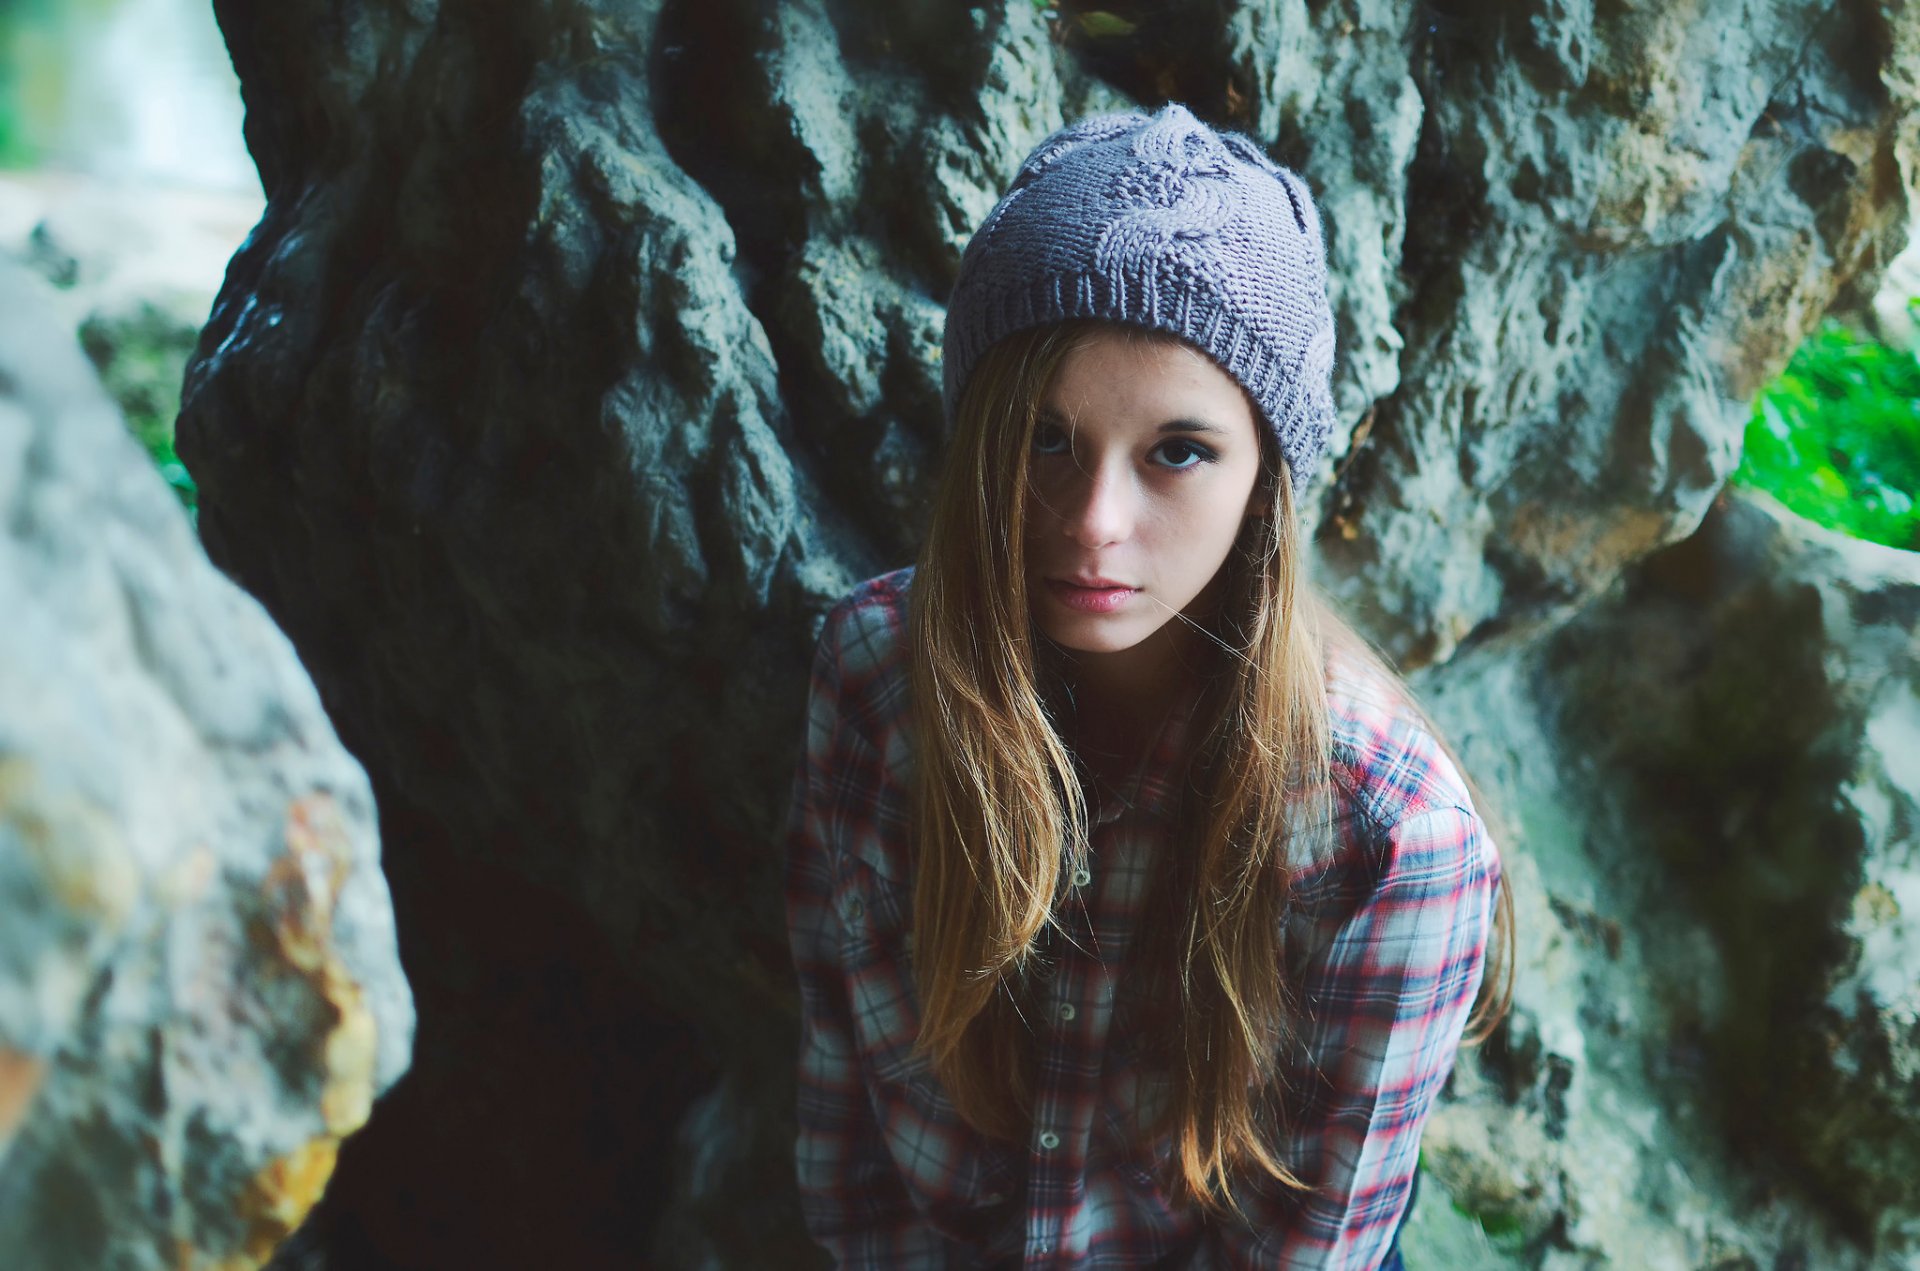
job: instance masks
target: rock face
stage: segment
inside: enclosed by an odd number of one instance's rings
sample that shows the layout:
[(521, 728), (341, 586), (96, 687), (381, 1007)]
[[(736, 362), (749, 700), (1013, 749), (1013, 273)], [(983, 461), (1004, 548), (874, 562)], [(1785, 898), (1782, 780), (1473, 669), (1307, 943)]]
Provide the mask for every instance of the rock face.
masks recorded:
[[(1570, 728), (1558, 696), (1475, 695), (1542, 664), (1561, 624), (1616, 588), (1623, 568), (1691, 535), (1735, 462), (1747, 397), (1827, 308), (1859, 299), (1905, 238), (1920, 125), (1920, 19), (1901, 4), (1449, 5), (1378, 2), (1107, 5), (1132, 35), (1090, 35), (1080, 4), (692, 3), (219, 0), (269, 208), (232, 267), (189, 373), (178, 447), (199, 484), (208, 552), (264, 601), (301, 650), (343, 738), (372, 774), (422, 1025), (416, 1071), (350, 1148), (305, 1247), (417, 1267), (490, 1259), (587, 1265), (800, 1265), (788, 1159), (793, 1011), (777, 888), (778, 850), (814, 621), (850, 582), (911, 557), (938, 448), (940, 311), (966, 238), (1029, 147), (1069, 116), (1172, 98), (1263, 139), (1317, 190), (1330, 231), (1346, 434), (1306, 505), (1321, 584), (1424, 683), (1488, 759), (1535, 743), (1555, 770), (1636, 749), (1647, 720), (1597, 713), (1599, 734)], [(1527, 921), (1522, 1008), (1503, 1040), (1463, 1068), (1447, 1188), (1501, 1210), (1511, 1257), (1698, 1266), (1752, 1208), (1752, 1158), (1826, 1181), (1783, 1183), (1752, 1257), (1898, 1228), (1912, 1201), (1893, 1183), (1849, 1199), (1831, 1190), (1878, 1165), (1784, 1124), (1756, 1154), (1716, 1121), (1699, 1153), (1719, 1170), (1684, 1227), (1657, 1173), (1628, 1186), (1611, 1165), (1671, 1137), (1740, 1038), (1732, 1015), (1702, 1017), (1698, 1073), (1665, 1103), (1643, 1083), (1583, 1104), (1600, 1081), (1570, 989), (1597, 966), (1646, 965), (1668, 945), (1594, 906), (1573, 848), (1612, 805), (1552, 798), (1516, 776), (1513, 851)], [(1473, 1150), (1477, 1097), (1564, 1164), (1525, 1177)], [(1889, 1083), (1810, 1057), (1795, 1078), (1837, 1112)], [(1652, 1037), (1663, 1016), (1632, 1003), (1604, 1026), (1618, 1056)], [(1806, 956), (1832, 970), (1838, 917), (1794, 909)], [(1599, 793), (1629, 801), (1644, 774), (1612, 765)], [(1586, 1127), (1616, 1155), (1578, 1151)], [(1673, 844), (1647, 870), (1685, 868)]]
[(1508, 859), (1518, 854), (1529, 876), (1528, 962), (1509, 1035), (1456, 1075), (1455, 1102), (1437, 1115), (1424, 1141), (1429, 1171), (1491, 1228), (1638, 1266), (1767, 1265), (1797, 1250), (1805, 1266), (1902, 1265), (1914, 1255), (1920, 1125), (1916, 1089), (1920, 871), (1920, 555), (1843, 537), (1795, 517), (1766, 496), (1724, 493), (1693, 537), (1644, 559), (1555, 634), (1520, 649), (1474, 648), (1424, 675), (1431, 702), (1513, 817)]
[(1720, 1118), (1737, 1152), (1797, 1158), (1856, 1231), (1890, 1237), (1920, 1206), (1920, 858), (1920, 556), (1842, 537), (1797, 519), (1763, 496), (1728, 499), (1694, 538), (1637, 566), (1616, 599), (1573, 622), (1546, 651), (1541, 680), (1570, 686), (1557, 714), (1564, 749), (1593, 757), (1637, 833), (1620, 841), (1624, 861), (1669, 890), (1693, 923), (1695, 955), (1651, 960), (1670, 984), (1655, 988), (1673, 1036), (1691, 1039), (1714, 1077), (1705, 1111)]
[[(1862, 304), (1900, 245), (1915, 165), (1916, 50), (1906, 9), (1787, 4), (1752, 18), (1738, 5), (1627, 6), (1545, 3), (1422, 10), (1410, 74), (1428, 107), (1415, 144), (1405, 126), (1374, 147), (1400, 177), (1410, 218), (1353, 249), (1399, 261), (1398, 309), (1353, 307), (1349, 358), (1367, 359), (1370, 347), (1398, 350), (1398, 376), (1385, 372), (1350, 400), (1375, 442), (1354, 456), (1320, 539), (1333, 591), (1367, 614), (1386, 647), (1409, 664), (1442, 659), (1473, 630), (1548, 622), (1607, 584), (1623, 563), (1690, 533), (1736, 462), (1750, 398), (1824, 312), (1838, 303)], [(1309, 161), (1309, 173), (1338, 189), (1347, 179)]]
[(255, 603), (207, 564), (184, 515), (120, 420), (36, 279), (0, 261), (0, 614), (0, 962), (0, 1243), (9, 1265), (53, 1270), (259, 1266), (321, 1195), (341, 1140), (366, 1121), (373, 1099), (406, 1070), (413, 1026), (364, 772), (339, 745), (292, 648)]

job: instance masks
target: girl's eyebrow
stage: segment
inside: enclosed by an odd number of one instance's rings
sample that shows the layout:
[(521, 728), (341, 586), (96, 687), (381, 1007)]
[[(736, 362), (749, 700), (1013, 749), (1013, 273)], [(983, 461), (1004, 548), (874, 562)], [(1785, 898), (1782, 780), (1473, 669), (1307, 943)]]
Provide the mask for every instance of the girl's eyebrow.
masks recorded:
[[(1222, 436), (1226, 430), (1202, 420), (1183, 417), (1162, 423), (1156, 430), (1156, 434), (1186, 433)], [(1061, 413), (1049, 406), (1042, 405), (1036, 408), (1036, 419), (1063, 428), (1066, 421)]]

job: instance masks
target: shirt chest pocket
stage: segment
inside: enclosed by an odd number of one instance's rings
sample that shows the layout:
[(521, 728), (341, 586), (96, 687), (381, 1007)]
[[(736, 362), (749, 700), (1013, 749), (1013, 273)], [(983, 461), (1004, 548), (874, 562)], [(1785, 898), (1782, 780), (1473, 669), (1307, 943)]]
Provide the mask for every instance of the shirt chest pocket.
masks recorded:
[(913, 1051), (921, 1020), (912, 972), (911, 888), (906, 882), (884, 877), (862, 859), (846, 857), (836, 879), (834, 902), (843, 934), (842, 959), (856, 1045), (875, 1078), (886, 1083), (924, 1085), (929, 1092), (934, 1088), (930, 1065)]

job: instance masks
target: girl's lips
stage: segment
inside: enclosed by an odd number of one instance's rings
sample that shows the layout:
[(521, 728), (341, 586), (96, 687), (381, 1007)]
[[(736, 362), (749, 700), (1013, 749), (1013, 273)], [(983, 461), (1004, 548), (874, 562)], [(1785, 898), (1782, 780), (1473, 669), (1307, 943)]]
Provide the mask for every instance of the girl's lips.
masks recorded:
[(1118, 610), (1139, 589), (1123, 587), (1083, 587), (1058, 580), (1048, 579), (1046, 584), (1051, 593), (1068, 607), (1091, 613), (1109, 613)]

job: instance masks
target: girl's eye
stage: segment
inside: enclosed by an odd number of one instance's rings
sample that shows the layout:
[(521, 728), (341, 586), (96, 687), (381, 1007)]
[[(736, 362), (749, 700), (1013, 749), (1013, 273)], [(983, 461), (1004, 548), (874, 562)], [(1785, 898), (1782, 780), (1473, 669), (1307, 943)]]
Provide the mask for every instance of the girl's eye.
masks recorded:
[(1156, 451), (1163, 459), (1162, 466), (1179, 470), (1198, 466), (1203, 463), (1212, 461), (1218, 457), (1209, 449), (1192, 441), (1182, 440), (1173, 440), (1162, 444)]
[(1040, 421), (1036, 426), (1033, 436), (1033, 448), (1036, 453), (1045, 454), (1065, 454), (1069, 448), (1069, 441), (1064, 431), (1056, 425)]

